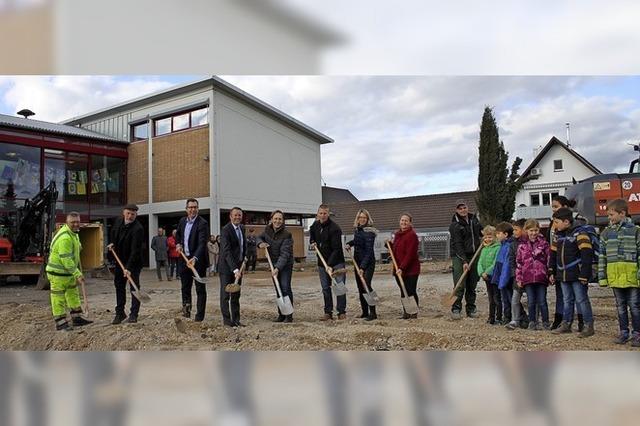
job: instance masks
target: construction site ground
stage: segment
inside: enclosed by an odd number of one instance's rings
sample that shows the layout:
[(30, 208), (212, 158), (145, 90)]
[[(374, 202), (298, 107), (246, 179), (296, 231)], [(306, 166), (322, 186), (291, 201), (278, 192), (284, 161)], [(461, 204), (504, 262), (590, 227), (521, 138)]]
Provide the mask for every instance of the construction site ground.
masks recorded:
[[(0, 286), (0, 350), (63, 350), (86, 351), (125, 350), (428, 350), (532, 350), (553, 351), (576, 350), (634, 350), (628, 345), (620, 346), (612, 342), (618, 331), (615, 302), (610, 289), (591, 287), (589, 291), (595, 317), (596, 336), (580, 339), (577, 332), (565, 335), (555, 335), (548, 331), (508, 330), (503, 326), (486, 324), (488, 307), (486, 291), (482, 282), (478, 284), (477, 297), (479, 317), (450, 320), (449, 309), (441, 304), (441, 297), (451, 291), (453, 284), (447, 263), (424, 263), (418, 285), (420, 312), (417, 319), (403, 320), (398, 288), (390, 273), (388, 265), (378, 265), (373, 284), (381, 300), (378, 305), (378, 320), (368, 322), (359, 318), (360, 307), (353, 273), (348, 274), (347, 320), (321, 322), (323, 303), (318, 276), (314, 266), (308, 265), (302, 270), (297, 264), (293, 279), (295, 314), (292, 324), (273, 323), (276, 313), (274, 286), (265, 268), (246, 274), (241, 293), (241, 320), (247, 327), (232, 328), (223, 325), (219, 305), (219, 278), (208, 277), (208, 298), (205, 320), (199, 323), (181, 318), (180, 281), (157, 280), (155, 270), (144, 270), (141, 276), (142, 287), (152, 298), (152, 302), (142, 305), (138, 323), (110, 325), (114, 315), (115, 295), (112, 278), (107, 274), (87, 280), (91, 325), (76, 328), (71, 332), (56, 332), (52, 318), (48, 292), (16, 283), (8, 283)], [(550, 314), (554, 312), (555, 291), (551, 286), (548, 295)], [(176, 319), (187, 325), (181, 332), (176, 324)]]

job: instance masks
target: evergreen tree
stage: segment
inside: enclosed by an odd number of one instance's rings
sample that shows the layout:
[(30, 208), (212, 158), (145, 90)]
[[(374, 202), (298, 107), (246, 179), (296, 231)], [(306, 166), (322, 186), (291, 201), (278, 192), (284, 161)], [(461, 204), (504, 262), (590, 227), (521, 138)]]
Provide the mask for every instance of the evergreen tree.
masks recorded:
[(491, 108), (487, 106), (484, 111), (480, 128), (479, 153), (478, 193), (476, 201), (479, 214), (484, 224), (495, 224), (502, 221), (511, 221), (515, 208), (515, 195), (525, 182), (517, 180), (520, 178), (518, 172), (523, 159), (517, 157), (509, 170), (507, 166), (508, 160), (508, 154), (499, 138), (498, 128)]

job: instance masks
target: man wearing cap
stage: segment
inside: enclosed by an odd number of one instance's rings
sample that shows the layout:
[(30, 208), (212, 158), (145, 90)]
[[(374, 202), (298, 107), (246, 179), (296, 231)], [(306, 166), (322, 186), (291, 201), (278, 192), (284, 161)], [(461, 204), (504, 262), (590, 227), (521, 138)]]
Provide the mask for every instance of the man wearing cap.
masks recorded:
[[(110, 243), (107, 248), (113, 249), (124, 266), (124, 272), (118, 264), (115, 269), (114, 283), (116, 291), (116, 298), (115, 317), (111, 324), (119, 324), (128, 317), (125, 313), (126, 297), (126, 288), (129, 276), (140, 288), (139, 276), (143, 265), (144, 233), (143, 226), (136, 220), (138, 208), (135, 204), (127, 204), (123, 209), (123, 215), (116, 220), (110, 234)], [(137, 323), (140, 306), (140, 301), (132, 295), (128, 323)], [(108, 256), (111, 261), (116, 262), (110, 250)], [(133, 291), (132, 286), (129, 290)]]
[(461, 319), (462, 302), (463, 296), (466, 303), (466, 315), (469, 317), (477, 317), (476, 298), (476, 288), (479, 278), (477, 272), (477, 268), (470, 265), (470, 261), (482, 242), (482, 226), (476, 216), (469, 211), (466, 201), (462, 199), (456, 200), (456, 209), (449, 228), (450, 236), (450, 249), (453, 267), (453, 276), (454, 286), (460, 278), (464, 271), (469, 270), (464, 283), (460, 288), (456, 294), (456, 300), (451, 309), (451, 315), (453, 319)]

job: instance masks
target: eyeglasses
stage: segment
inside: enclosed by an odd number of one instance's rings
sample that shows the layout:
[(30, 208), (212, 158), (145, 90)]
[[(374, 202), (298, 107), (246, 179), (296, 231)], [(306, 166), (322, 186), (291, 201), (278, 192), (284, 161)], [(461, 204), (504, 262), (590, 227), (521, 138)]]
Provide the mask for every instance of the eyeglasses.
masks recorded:
[(198, 209), (198, 206), (187, 206), (187, 209)]

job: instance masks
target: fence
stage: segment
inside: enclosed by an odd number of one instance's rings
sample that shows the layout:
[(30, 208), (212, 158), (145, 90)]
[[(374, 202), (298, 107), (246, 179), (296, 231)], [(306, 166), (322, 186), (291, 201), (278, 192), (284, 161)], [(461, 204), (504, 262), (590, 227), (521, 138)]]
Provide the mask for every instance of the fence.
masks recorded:
[[(421, 260), (428, 261), (445, 260), (450, 257), (450, 236), (447, 230), (442, 232), (417, 232), (419, 240), (419, 256)], [(389, 262), (389, 254), (386, 246), (385, 241), (391, 238), (391, 232), (380, 232), (375, 240), (374, 251), (376, 260), (385, 263)], [(309, 237), (305, 235), (306, 258), (308, 262), (316, 262), (316, 253), (310, 248)], [(347, 242), (353, 239), (353, 234), (348, 234), (342, 236), (343, 248)], [(345, 250), (345, 257), (349, 256)]]

